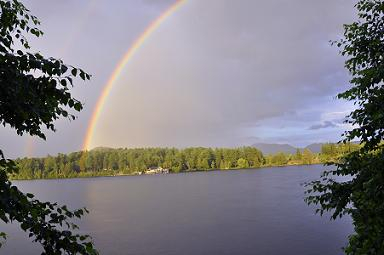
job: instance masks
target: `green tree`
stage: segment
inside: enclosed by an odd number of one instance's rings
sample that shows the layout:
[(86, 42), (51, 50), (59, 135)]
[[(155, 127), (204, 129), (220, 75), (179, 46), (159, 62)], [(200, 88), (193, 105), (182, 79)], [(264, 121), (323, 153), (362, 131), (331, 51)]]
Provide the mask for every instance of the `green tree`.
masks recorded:
[(249, 165), (249, 167), (260, 167), (263, 163), (264, 159), (262, 153), (257, 149), (253, 147), (245, 147), (241, 148), (241, 156), (248, 161)]
[(84, 151), (81, 156), (79, 162), (80, 171), (85, 172), (87, 168), (87, 161), (89, 152), (88, 151)]
[(314, 157), (314, 156), (311, 150), (310, 150), (306, 148), (305, 148), (302, 154), (302, 163), (305, 164), (312, 164)]
[(249, 168), (249, 162), (247, 160), (243, 158), (239, 158), (237, 161), (237, 167), (242, 169), (247, 168)]
[(49, 157), (44, 158), (44, 170), (50, 173), (55, 175), (57, 177), (59, 174), (57, 170), (55, 161), (53, 157), (51, 156), (47, 156)]
[(200, 152), (197, 157), (197, 163), (196, 165), (197, 169), (204, 170), (205, 170), (209, 169), (212, 161), (211, 155), (209, 150), (205, 148), (199, 148), (198, 151), (200, 151)]
[(272, 164), (281, 166), (282, 165), (286, 165), (288, 163), (288, 159), (286, 154), (284, 152), (280, 152), (272, 156), (272, 160), (271, 158)]
[(296, 149), (296, 152), (294, 156), (294, 160), (301, 161), (302, 159), (302, 155), (303, 157), (301, 150), (300, 149)]
[[(80, 76), (82, 80), (90, 79), (89, 75), (80, 69), (64, 64), (62, 60), (44, 57), (39, 53), (32, 53), (25, 35), (29, 34), (39, 37), (44, 33), (37, 27), (40, 23), (36, 17), (30, 14), (23, 4), (16, 0), (0, 0), (0, 123), (4, 126), (8, 125), (16, 130), (17, 134), (21, 135), (25, 133), (45, 139), (45, 135), (41, 127), (55, 131), (54, 121), (62, 117), (76, 119), (70, 110), (81, 111), (82, 103), (72, 97), (69, 89), (73, 82), (73, 78)], [(60, 254), (64, 252), (71, 254), (96, 254), (89, 236), (76, 234), (71, 231), (77, 228), (70, 220), (75, 217), (80, 218), (87, 209), (81, 209), (73, 211), (68, 210), (66, 206), (60, 206), (55, 203), (43, 202), (36, 199), (33, 194), (25, 194), (12, 184), (7, 176), (19, 171), (13, 161), (5, 158), (0, 150), (0, 219), (6, 223), (15, 221), (20, 223), (20, 227), (29, 234), (35, 242), (39, 242), (43, 247), (45, 254)], [(39, 171), (44, 168), (43, 162), (39, 162)], [(0, 235), (6, 237), (5, 232)]]
[[(339, 98), (353, 101), (358, 108), (350, 113), (347, 122), (354, 125), (353, 130), (345, 132), (343, 143), (358, 139), (362, 144), (359, 149), (344, 156), (334, 165), (335, 169), (324, 173), (322, 180), (309, 183), (309, 195), (305, 200), (310, 204), (315, 204), (319, 206), (318, 211), (322, 214), (326, 211), (331, 211), (333, 219), (348, 214), (352, 217), (355, 233), (349, 237), (349, 242), (345, 250), (345, 254), (364, 255), (384, 254), (384, 173), (383, 169), (384, 163), (384, 150), (382, 142), (384, 134), (384, 89), (383, 85), (384, 77), (384, 2), (377, 0), (359, 0), (356, 5), (358, 13), (358, 20), (352, 24), (344, 25), (344, 38), (336, 43), (341, 49), (341, 54), (347, 57), (345, 66), (352, 76), (350, 89), (338, 95)], [(349, 177), (347, 181), (336, 181), (332, 177), (336, 175)]]

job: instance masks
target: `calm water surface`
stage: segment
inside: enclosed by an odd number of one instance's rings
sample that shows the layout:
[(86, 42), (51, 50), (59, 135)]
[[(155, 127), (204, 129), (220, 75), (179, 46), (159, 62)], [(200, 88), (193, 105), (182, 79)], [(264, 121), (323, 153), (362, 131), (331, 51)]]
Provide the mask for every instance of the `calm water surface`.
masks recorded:
[[(66, 204), (74, 208), (85, 206), (91, 211), (80, 223), (81, 230), (92, 235), (95, 243), (102, 254), (143, 254), (147, 255), (170, 254), (226, 254), (311, 255), (342, 254), (341, 247), (345, 245), (348, 236), (352, 231), (350, 218), (330, 222), (328, 216), (322, 218), (313, 214), (313, 208), (308, 207), (303, 201), (304, 188), (300, 184), (306, 181), (316, 179), (323, 170), (323, 166), (316, 166), (300, 166), (251, 170), (221, 171), (163, 175), (90, 178), (82, 179), (21, 181), (16, 183), (22, 190), (35, 193), (39, 199), (55, 201)], [(0, 249), (0, 254), (40, 254), (41, 248), (27, 240), (25, 233), (10, 225), (1, 225), (1, 229), (10, 234), (4, 247)]]

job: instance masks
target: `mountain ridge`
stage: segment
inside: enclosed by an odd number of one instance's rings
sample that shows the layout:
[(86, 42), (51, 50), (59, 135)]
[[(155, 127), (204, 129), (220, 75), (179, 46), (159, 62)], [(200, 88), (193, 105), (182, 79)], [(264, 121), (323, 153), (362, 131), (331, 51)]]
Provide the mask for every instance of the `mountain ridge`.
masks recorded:
[(301, 150), (302, 152), (305, 148), (310, 150), (314, 153), (320, 153), (322, 145), (327, 143), (313, 143), (308, 145), (304, 147), (295, 147), (289, 144), (269, 143), (256, 143), (251, 145), (259, 150), (263, 152), (262, 153), (266, 155), (271, 154), (275, 154), (279, 152), (282, 152), (292, 154), (296, 153), (297, 149)]

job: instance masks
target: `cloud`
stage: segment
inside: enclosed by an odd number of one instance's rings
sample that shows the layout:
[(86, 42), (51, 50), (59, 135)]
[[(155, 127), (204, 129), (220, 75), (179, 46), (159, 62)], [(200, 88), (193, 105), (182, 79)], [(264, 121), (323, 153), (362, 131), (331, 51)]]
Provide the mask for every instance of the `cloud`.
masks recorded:
[[(322, 114), (328, 110), (339, 111), (340, 104), (334, 104), (333, 96), (344, 89), (348, 79), (343, 67), (343, 60), (328, 42), (342, 35), (342, 24), (351, 22), (353, 15), (353, 2), (342, 0), (309, 1), (305, 0), (282, 1), (278, 0), (259, 1), (249, 0), (195, 0), (188, 1), (176, 12), (165, 20), (161, 26), (148, 38), (126, 67), (111, 92), (101, 113), (91, 146), (135, 147), (150, 146), (232, 146), (251, 143), (249, 137), (272, 140), (280, 139), (288, 142), (299, 139), (293, 134), (300, 134), (324, 120), (335, 122), (330, 118), (322, 118)], [(38, 48), (54, 53), (77, 25), (79, 19), (83, 25), (65, 59), (71, 64), (78, 65), (93, 74), (92, 86), (76, 87), (76, 96), (85, 102), (85, 109), (74, 123), (58, 123), (58, 133), (50, 135), (47, 142), (36, 147), (40, 155), (60, 151), (80, 150), (90, 116), (98, 96), (120, 58), (139, 34), (173, 1), (137, 0), (113, 1), (99, 0), (84, 21), (82, 13), (89, 7), (84, 2), (82, 9), (72, 7), (78, 3), (72, 0), (70, 5), (62, 4), (57, 8), (56, 1), (29, 1), (32, 10), (37, 11), (43, 22), (45, 34)], [(0, 136), (5, 145), (13, 146), (16, 141), (5, 134)], [(312, 129), (305, 142), (314, 137), (313, 133), (322, 127)], [(331, 135), (327, 134), (320, 136), (325, 139)]]
[(316, 124), (309, 127), (308, 129), (311, 130), (315, 130), (327, 128), (332, 128), (337, 127), (337, 124), (333, 122), (329, 121), (324, 121), (324, 122), (320, 124)]
[[(116, 84), (102, 115), (92, 145), (133, 146), (234, 146), (251, 134), (244, 134), (241, 129), (245, 126), (263, 126), (266, 120), (271, 118), (280, 119), (280, 127), (285, 125), (284, 119), (287, 114), (311, 108), (315, 111), (321, 110), (343, 87), (347, 80), (343, 67), (342, 58), (338, 56), (337, 50), (329, 45), (328, 41), (335, 38), (342, 33), (342, 24), (349, 21), (353, 6), (345, 1), (281, 1), (276, 0), (260, 2), (251, 0), (233, 1), (195, 1), (189, 2), (173, 15), (152, 35)], [(318, 118), (301, 126), (304, 131), (312, 123), (319, 121), (320, 115), (308, 114)], [(299, 121), (298, 116), (290, 116)]]

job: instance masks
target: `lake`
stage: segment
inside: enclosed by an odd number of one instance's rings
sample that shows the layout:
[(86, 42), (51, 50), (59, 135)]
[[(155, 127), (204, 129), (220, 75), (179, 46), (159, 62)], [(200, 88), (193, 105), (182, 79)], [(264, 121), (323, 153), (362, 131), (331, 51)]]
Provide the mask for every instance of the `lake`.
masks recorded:
[[(314, 209), (306, 205), (303, 200), (305, 188), (300, 183), (318, 178), (324, 167), (320, 165), (267, 168), (250, 170), (198, 172), (163, 175), (108, 177), (74, 179), (21, 181), (15, 182), (23, 191), (35, 193), (39, 199), (61, 202), (75, 208), (85, 206), (91, 211), (80, 223), (81, 231), (92, 235), (96, 246), (102, 254), (136, 254), (140, 255), (183, 254), (187, 255), (198, 254), (226, 254), (311, 255), (342, 254), (341, 247), (346, 244), (348, 235), (353, 231), (350, 217), (335, 221), (329, 221), (329, 215), (322, 217), (314, 214)], [(0, 249), (0, 254), (40, 254), (41, 250), (39, 246), (28, 241), (26, 233), (18, 230), (15, 226), (2, 224), (0, 229), (9, 235), (4, 247)]]

